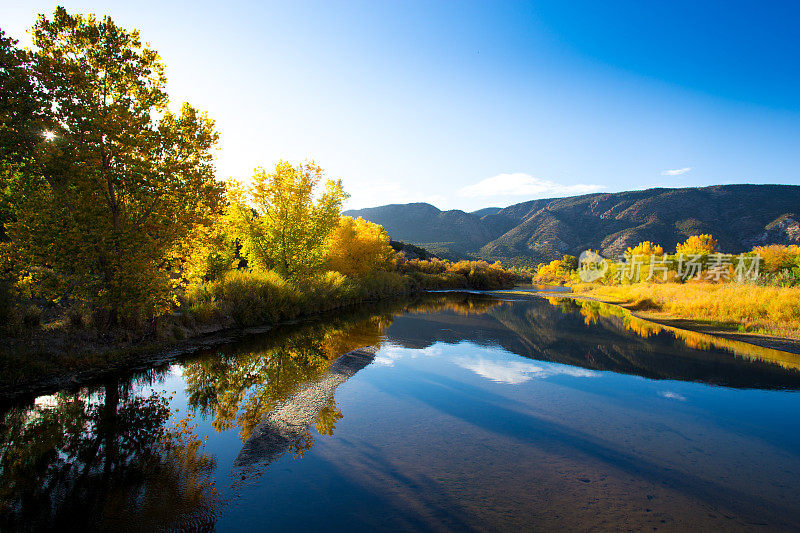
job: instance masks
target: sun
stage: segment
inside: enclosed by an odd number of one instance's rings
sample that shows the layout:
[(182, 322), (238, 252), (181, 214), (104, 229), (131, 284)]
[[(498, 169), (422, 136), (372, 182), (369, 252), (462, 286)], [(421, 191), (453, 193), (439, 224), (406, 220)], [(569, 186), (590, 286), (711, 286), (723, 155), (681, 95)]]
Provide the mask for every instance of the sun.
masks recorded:
[(42, 133), (42, 134), (46, 141), (51, 141), (56, 138), (56, 134), (53, 131), (47, 130)]

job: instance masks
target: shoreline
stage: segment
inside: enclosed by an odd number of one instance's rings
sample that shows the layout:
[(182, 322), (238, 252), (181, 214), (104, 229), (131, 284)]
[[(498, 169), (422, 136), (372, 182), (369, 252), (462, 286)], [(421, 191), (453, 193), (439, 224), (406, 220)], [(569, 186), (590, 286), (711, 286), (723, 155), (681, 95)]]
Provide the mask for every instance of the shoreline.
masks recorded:
[(633, 306), (609, 299), (604, 299), (582, 293), (562, 291), (540, 291), (534, 294), (547, 298), (565, 298), (589, 300), (618, 307), (628, 312), (634, 317), (663, 326), (704, 334), (745, 343), (760, 347), (773, 349), (800, 355), (800, 340), (789, 337), (739, 331), (735, 329), (736, 325), (718, 321), (708, 320), (695, 320), (678, 317), (667, 313), (649, 313), (636, 310)]
[(636, 318), (662, 326), (745, 343), (753, 346), (777, 350), (800, 356), (800, 340), (784, 337), (734, 331), (733, 326), (711, 321), (690, 320), (672, 316), (638, 311), (618, 302), (562, 290), (526, 290), (508, 289), (502, 290), (444, 289), (401, 295), (391, 299), (364, 301), (289, 320), (283, 320), (257, 326), (241, 327), (218, 324), (198, 330), (198, 334), (182, 339), (165, 340), (144, 345), (139, 348), (128, 346), (107, 350), (102, 355), (106, 362), (77, 370), (57, 370), (43, 377), (12, 384), (0, 384), (0, 408), (62, 390), (73, 390), (123, 375), (161, 367), (202, 351), (238, 341), (282, 327), (313, 323), (346, 310), (352, 311), (364, 307), (397, 304), (404, 300), (442, 292), (485, 294), (500, 298), (511, 295), (531, 296), (542, 298), (563, 298), (592, 301), (616, 307)]
[[(101, 352), (92, 354), (103, 360), (81, 369), (56, 369), (44, 376), (13, 383), (0, 383), (0, 408), (62, 390), (74, 390), (127, 374), (158, 368), (205, 350), (242, 340), (280, 328), (312, 323), (329, 318), (343, 312), (355, 312), (361, 308), (375, 307), (396, 304), (424, 296), (427, 291), (397, 295), (393, 298), (355, 302), (316, 313), (254, 326), (243, 327), (227, 325), (222, 323), (210, 324), (198, 329), (196, 334), (182, 339), (169, 339), (140, 344), (139, 346), (122, 344), (103, 346)], [(43, 353), (39, 356), (51, 355)]]

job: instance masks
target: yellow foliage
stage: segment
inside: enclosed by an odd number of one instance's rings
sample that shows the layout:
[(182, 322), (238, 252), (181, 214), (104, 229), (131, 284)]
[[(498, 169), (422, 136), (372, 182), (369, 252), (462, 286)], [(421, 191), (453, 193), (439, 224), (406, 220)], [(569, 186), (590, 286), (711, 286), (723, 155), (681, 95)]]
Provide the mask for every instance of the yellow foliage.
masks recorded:
[(650, 241), (644, 241), (633, 247), (629, 247), (626, 252), (628, 255), (635, 256), (649, 256), (654, 255), (660, 258), (664, 253), (663, 247)]
[(562, 260), (552, 260), (549, 264), (542, 263), (538, 265), (536, 273), (533, 277), (533, 283), (565, 285), (571, 281), (571, 271), (568, 265)]
[(690, 236), (683, 244), (678, 244), (676, 250), (677, 254), (709, 254), (714, 252), (718, 246), (718, 242), (709, 234), (707, 234)]
[(319, 271), (324, 263), (329, 235), (338, 224), (342, 202), (347, 196), (343, 190), (341, 180), (325, 179), (325, 171), (312, 160), (294, 165), (281, 159), (270, 173), (263, 168), (256, 168), (249, 188), (235, 182), (229, 183), (228, 194), (230, 205), (226, 217), (231, 232), (241, 243), (243, 253), (252, 267), (277, 270), (283, 275), (296, 278)]
[(330, 269), (352, 277), (361, 277), (373, 271), (384, 269), (394, 252), (389, 243), (389, 237), (387, 233), (381, 226), (365, 220), (361, 218), (341, 217), (339, 224), (329, 236), (327, 260)]
[(581, 294), (624, 305), (629, 308), (667, 314), (672, 317), (694, 320), (706, 320), (730, 323), (738, 323), (741, 329), (748, 331), (766, 332), (800, 338), (800, 288), (790, 288), (744, 284), (712, 284), (708, 283), (664, 284), (640, 283), (641, 284), (610, 286), (582, 285), (575, 291)]
[(761, 257), (761, 270), (770, 273), (776, 273), (788, 268), (795, 266), (794, 261), (797, 256), (800, 255), (800, 247), (795, 245), (790, 246), (778, 245), (771, 245), (767, 246), (758, 246), (753, 248), (752, 252)]

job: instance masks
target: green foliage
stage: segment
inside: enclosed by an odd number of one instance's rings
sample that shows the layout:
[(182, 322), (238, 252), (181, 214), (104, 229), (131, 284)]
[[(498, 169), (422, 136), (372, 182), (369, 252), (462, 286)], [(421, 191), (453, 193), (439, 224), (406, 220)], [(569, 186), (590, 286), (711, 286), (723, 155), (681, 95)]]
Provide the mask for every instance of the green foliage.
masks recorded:
[(566, 270), (573, 271), (578, 269), (579, 263), (577, 256), (568, 255), (564, 255), (561, 261), (562, 261), (563, 266)]
[(435, 258), (435, 256), (427, 250), (425, 248), (400, 241), (390, 240), (389, 243), (392, 248), (395, 252), (403, 252), (408, 259), (421, 259), (423, 260)]
[(172, 276), (198, 226), (207, 224), (222, 200), (222, 188), (214, 179), (211, 149), (218, 139), (211, 120), (185, 103), (177, 114), (167, 110), (166, 77), (157, 53), (141, 43), (138, 32), (124, 30), (107, 17), (102, 20), (70, 14), (58, 7), (52, 21), (41, 15), (34, 28), (34, 73), (49, 97), (55, 136), (44, 144), (36, 157), (36, 174), (12, 184), (17, 220), (9, 226), (9, 233), (19, 258), (31, 268), (47, 268), (60, 283), (49, 297), (72, 296), (109, 309), (112, 320), (122, 316), (147, 316), (167, 310), (172, 302)]
[(342, 203), (347, 196), (343, 190), (341, 180), (327, 180), (323, 183), (324, 171), (312, 161), (294, 165), (285, 161), (279, 161), (271, 173), (262, 168), (256, 169), (251, 183), (247, 188), (235, 182), (229, 186), (230, 205), (229, 212), (229, 223), (233, 233), (242, 244), (242, 251), (251, 266), (266, 269), (274, 269), (286, 276), (295, 277), (311, 274), (322, 269), (325, 261), (328, 238), (338, 223)]
[(515, 271), (504, 269), (499, 262), (491, 264), (485, 261), (464, 261), (454, 262), (438, 259), (428, 260), (404, 260), (399, 261), (396, 268), (398, 272), (409, 275), (420, 289), (432, 289), (465, 288), (487, 290), (509, 288), (518, 283), (530, 281)]
[(47, 106), (45, 96), (33, 72), (33, 62), (30, 52), (17, 47), (17, 41), (8, 37), (0, 29), (0, 161), (7, 161), (20, 164), (28, 161), (43, 139), (43, 130), (48, 123), (45, 112)]
[(33, 169), (33, 157), (43, 140), (42, 133), (48, 125), (45, 112), (46, 102), (44, 95), (32, 71), (33, 62), (30, 53), (17, 47), (17, 41), (7, 37), (0, 29), (0, 242), (7, 241), (6, 225), (15, 219), (16, 202), (13, 194), (13, 185)]

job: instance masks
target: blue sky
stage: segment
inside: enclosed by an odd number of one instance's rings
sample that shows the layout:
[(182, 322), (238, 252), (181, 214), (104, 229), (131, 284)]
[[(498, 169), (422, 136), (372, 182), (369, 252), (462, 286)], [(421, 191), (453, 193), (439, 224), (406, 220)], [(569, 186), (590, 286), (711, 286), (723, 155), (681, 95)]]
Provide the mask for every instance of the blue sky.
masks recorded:
[[(800, 3), (762, 2), (488, 2), (159, 2), (62, 1), (71, 12), (110, 14), (120, 25), (137, 28), (165, 60), (173, 102), (186, 100), (210, 113), (222, 134), (217, 160), (219, 177), (247, 178), (257, 164), (267, 166), (282, 158), (292, 160), (314, 158), (334, 177), (342, 178), (351, 197), (349, 208), (427, 200), (440, 208), (468, 210), (593, 191), (616, 191), (661, 186), (697, 186), (724, 183), (800, 183), (800, 37), (797, 32)], [(36, 13), (52, 13), (56, 2), (3, 2), (1, 28), (24, 43)]]

